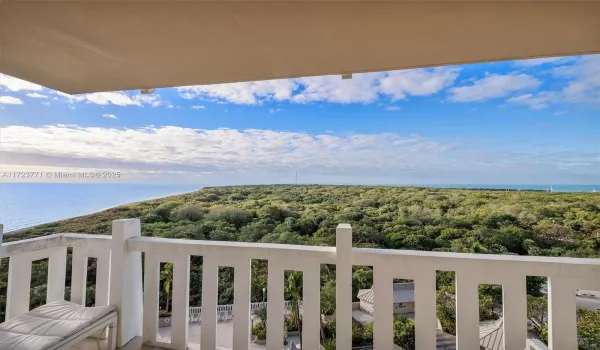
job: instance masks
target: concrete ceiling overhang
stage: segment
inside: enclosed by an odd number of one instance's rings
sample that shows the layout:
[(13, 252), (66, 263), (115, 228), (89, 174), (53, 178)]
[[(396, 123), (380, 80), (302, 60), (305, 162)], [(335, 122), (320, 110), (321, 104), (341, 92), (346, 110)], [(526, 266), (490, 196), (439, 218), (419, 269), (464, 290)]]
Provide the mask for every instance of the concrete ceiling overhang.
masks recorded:
[(527, 58), (600, 53), (600, 2), (558, 1), (481, 1), (461, 2), (439, 1), (400, 2), (242, 1), (233, 2), (177, 1), (82, 1), (72, 2), (3, 0), (0, 4), (0, 72), (68, 93), (77, 93), (262, 80), (306, 76), (365, 72)]

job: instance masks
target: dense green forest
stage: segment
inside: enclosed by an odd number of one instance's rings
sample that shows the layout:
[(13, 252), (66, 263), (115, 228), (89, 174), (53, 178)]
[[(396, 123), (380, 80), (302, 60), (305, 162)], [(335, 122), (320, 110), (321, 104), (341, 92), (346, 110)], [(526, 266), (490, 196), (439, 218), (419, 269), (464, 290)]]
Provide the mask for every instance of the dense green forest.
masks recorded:
[[(335, 242), (335, 228), (338, 223), (350, 223), (353, 228), (354, 247), (366, 247), (436, 251), (596, 258), (600, 256), (600, 193), (558, 193), (486, 190), (444, 189), (408, 187), (358, 186), (240, 186), (207, 188), (176, 196), (125, 205), (90, 215), (38, 226), (7, 237), (6, 241), (64, 232), (79, 232), (93, 234), (111, 234), (111, 219), (140, 218), (142, 222), (142, 235), (150, 236), (202, 240), (257, 242), (334, 246)], [(445, 331), (454, 333), (453, 273), (438, 273), (438, 315)], [(480, 290), (481, 320), (500, 317), (501, 287), (481, 285)], [(335, 266), (322, 266), (322, 312), (329, 313), (335, 305)], [(43, 261), (34, 265), (32, 281), (32, 305), (42, 304), (45, 294), (45, 271), (47, 264)], [(262, 288), (266, 286), (266, 261), (254, 261), (252, 267), (252, 301), (262, 301)], [(190, 306), (201, 305), (201, 257), (192, 257)], [(227, 304), (233, 301), (233, 269), (223, 267), (220, 272), (219, 304)], [(545, 279), (529, 278), (528, 283), (529, 304), (539, 306), (533, 314), (539, 315), (546, 301), (541, 291)], [(369, 267), (355, 266), (353, 290), (371, 287), (372, 273)], [(7, 264), (2, 264), (0, 272), (0, 303), (5, 303)], [(88, 303), (92, 304), (94, 267), (91, 263), (88, 276), (90, 293)], [(168, 286), (161, 294), (161, 307), (168, 312)], [(302, 299), (301, 291), (286, 287), (287, 297)], [(407, 333), (411, 323), (399, 320), (399, 332)], [(163, 282), (169, 282), (169, 265), (163, 268)], [(288, 279), (302, 279), (289, 273), (287, 283), (295, 284)], [(544, 333), (543, 324), (537, 326), (538, 333)], [(363, 334), (361, 339), (358, 343), (364, 342), (368, 337)], [(329, 329), (326, 333), (333, 336), (336, 331)], [(369, 326), (359, 332), (368, 334)], [(412, 347), (404, 341), (405, 348)]]

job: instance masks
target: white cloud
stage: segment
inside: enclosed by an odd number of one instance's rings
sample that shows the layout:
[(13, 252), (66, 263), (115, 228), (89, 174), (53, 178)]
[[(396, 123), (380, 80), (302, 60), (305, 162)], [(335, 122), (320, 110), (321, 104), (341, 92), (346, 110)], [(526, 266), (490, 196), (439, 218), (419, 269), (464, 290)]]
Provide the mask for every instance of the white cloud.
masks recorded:
[(566, 86), (560, 92), (562, 101), (570, 103), (580, 103), (600, 105), (600, 55), (591, 55), (581, 57), (575, 64), (567, 66), (557, 67), (551, 71), (555, 76), (565, 78), (569, 80)]
[(552, 57), (544, 58), (530, 59), (514, 61), (513, 64), (520, 67), (530, 67), (542, 65), (558, 65), (567, 63), (572, 62), (578, 58), (573, 56), (574, 57)]
[(452, 67), (441, 67), (443, 68), (423, 69), (417, 69), (389, 72), (387, 76), (381, 79), (380, 86), (380, 91), (384, 94), (391, 95), (394, 99), (399, 100), (406, 98), (407, 95), (420, 96), (425, 96), (434, 94), (453, 84), (459, 75), (460, 68)]
[(388, 111), (397, 111), (402, 109), (401, 107), (395, 106), (389, 106), (385, 108)]
[(190, 108), (194, 109), (201, 110), (205, 109), (205, 106), (199, 105), (195, 105)]
[(342, 80), (340, 76), (327, 76), (300, 78), (295, 80), (299, 86), (299, 90), (294, 96), (290, 98), (292, 102), (301, 103), (319, 102), (340, 103), (372, 103), (378, 99), (378, 86), (380, 78), (386, 75), (384, 73), (369, 73), (365, 74), (353, 74), (352, 79)]
[(457, 79), (460, 68), (451, 67), (428, 69), (417, 69), (400, 71), (353, 74), (352, 79), (344, 80), (338, 75), (239, 83), (210, 85), (204, 86), (190, 86), (177, 88), (181, 97), (189, 99), (198, 98), (218, 103), (224, 102), (238, 104), (255, 105), (270, 101), (288, 101), (296, 103), (326, 102), (333, 103), (372, 103), (382, 96), (389, 96), (395, 100), (403, 99), (407, 96), (424, 96), (434, 94), (451, 85)]
[(0, 105), (5, 104), (19, 105), (23, 104), (23, 101), (20, 99), (15, 97), (9, 96), (0, 96)]
[(296, 85), (292, 80), (285, 79), (283, 80), (278, 80), (251, 82), (224, 84), (220, 84), (201, 86), (189, 86), (177, 88), (182, 97), (190, 99), (200, 97), (215, 101), (226, 101), (231, 103), (253, 105), (265, 101), (273, 100), (278, 101), (289, 100)]
[(32, 83), (16, 78), (4, 74), (0, 74), (0, 89), (11, 91), (40, 91), (44, 88), (40, 85)]
[(136, 93), (132, 94), (121, 91), (115, 92), (104, 92), (76, 95), (71, 95), (56, 91), (51, 92), (64, 98), (68, 103), (85, 103), (101, 105), (113, 105), (125, 107), (126, 106), (136, 106), (140, 107), (145, 106), (157, 107), (163, 105), (163, 102), (158, 94), (142, 94)]
[(41, 102), (43, 105), (49, 106), (51, 103), (47, 101)]
[(116, 115), (112, 114), (103, 114), (102, 116), (105, 118), (114, 119), (118, 119)]
[(506, 97), (515, 92), (526, 90), (534, 89), (540, 86), (541, 82), (530, 75), (524, 74), (516, 74), (512, 73), (507, 75), (495, 74), (489, 74), (485, 77), (479, 80), (474, 81), (468, 85), (456, 87), (449, 89), (450, 96), (449, 99), (454, 102), (470, 102), (481, 101), (489, 99)]
[(32, 98), (48, 99), (49, 97), (46, 95), (40, 94), (36, 92), (32, 93), (27, 93), (26, 96)]
[(73, 126), (69, 125), (53, 125), (36, 128), (21, 126), (10, 126), (2, 129), (3, 141), (3, 151), (23, 154), (76, 159), (79, 163), (88, 160), (94, 162), (103, 161), (137, 164), (141, 162), (158, 166), (201, 167), (202, 171), (223, 170), (227, 169), (236, 171), (273, 169), (306, 168), (318, 169), (353, 168), (375, 169), (383, 166), (403, 170), (410, 164), (417, 166), (419, 162), (436, 161), (440, 155), (452, 149), (453, 145), (440, 143), (418, 136), (403, 136), (393, 133), (371, 134), (354, 134), (345, 136), (313, 135), (306, 133), (251, 129), (245, 130), (223, 129), (210, 130), (185, 128), (172, 126), (162, 127), (149, 126), (137, 129), (123, 129)]
[[(368, 181), (395, 183), (447, 182), (451, 181), (480, 183), (510, 179), (518, 183), (534, 176), (542, 183), (547, 179), (583, 179), (588, 182), (600, 176), (600, 155), (596, 149), (583, 152), (554, 152), (548, 149), (543, 153), (533, 147), (525, 147), (515, 153), (510, 146), (505, 149), (488, 149), (470, 144), (459, 145), (446, 141), (442, 142), (416, 135), (402, 135), (395, 133), (331, 135), (327, 133), (317, 134), (251, 129), (244, 130), (224, 129), (207, 130), (168, 126), (163, 127), (125, 128), (80, 127), (75, 125), (50, 125), (41, 127), (13, 126), (2, 128), (3, 159), (6, 166), (66, 167), (81, 169), (116, 169), (128, 174), (161, 177), (158, 181), (191, 181), (197, 176), (203, 176), (211, 172), (215, 174), (214, 181), (224, 183), (270, 182), (272, 174), (297, 172), (307, 180), (310, 173), (314, 182), (326, 181), (339, 183), (345, 181), (357, 183)], [(387, 176), (386, 180), (372, 180)]]
[(152, 107), (159, 107), (162, 103), (162, 102), (159, 95), (155, 93), (153, 94), (137, 94), (133, 95), (133, 100), (142, 104), (149, 105)]
[(550, 103), (555, 102), (558, 98), (557, 93), (544, 91), (536, 94), (531, 94), (531, 93), (519, 95), (508, 99), (508, 102), (526, 105), (535, 110), (541, 110), (547, 108)]
[(278, 112), (282, 110), (280, 109), (269, 109), (269, 113), (273, 114)]

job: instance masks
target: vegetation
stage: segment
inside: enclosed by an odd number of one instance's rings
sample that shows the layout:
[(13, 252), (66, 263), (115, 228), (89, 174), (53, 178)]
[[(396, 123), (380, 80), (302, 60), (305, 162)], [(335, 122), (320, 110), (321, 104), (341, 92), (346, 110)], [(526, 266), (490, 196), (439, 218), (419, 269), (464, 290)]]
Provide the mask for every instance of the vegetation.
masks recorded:
[[(600, 195), (593, 193), (555, 193), (512, 191), (446, 189), (407, 187), (326, 186), (241, 186), (208, 188), (186, 194), (125, 205), (94, 214), (39, 226), (5, 237), (5, 241), (28, 238), (60, 232), (77, 232), (93, 234), (111, 234), (111, 220), (126, 218), (142, 218), (142, 235), (147, 236), (202, 240), (240, 241), (334, 246), (335, 242), (335, 227), (341, 222), (353, 225), (353, 246), (389, 249), (406, 249), (453, 252), (599, 258), (600, 254)], [(454, 273), (440, 272), (437, 277), (438, 314), (444, 330), (454, 334)], [(501, 286), (480, 286), (481, 319), (494, 319), (500, 315)], [(322, 314), (332, 314), (335, 309), (335, 265), (322, 267)], [(286, 272), (286, 298), (293, 301), (293, 321), (300, 326), (298, 303), (302, 297), (301, 273)], [(265, 261), (252, 261), (251, 302), (262, 301), (262, 289), (267, 287), (267, 265)], [(44, 302), (47, 261), (34, 263), (32, 274), (32, 307)], [(190, 305), (197, 306), (201, 304), (202, 257), (192, 257), (190, 276)], [(233, 302), (233, 268), (220, 268), (219, 304), (228, 304)], [(371, 287), (373, 280), (371, 267), (355, 266), (353, 272), (353, 291)], [(4, 310), (8, 264), (4, 263), (0, 268), (0, 310)], [(544, 279), (531, 277), (527, 280), (528, 294), (540, 298)], [(160, 294), (161, 302), (168, 309), (171, 286), (163, 272), (163, 289)], [(89, 290), (87, 304), (93, 304), (95, 267), (93, 262), (88, 271)], [(409, 345), (410, 326), (404, 320), (395, 337)], [(70, 261), (69, 257), (67, 286), (70, 285)], [(583, 313), (580, 319), (588, 319)], [(322, 326), (327, 334), (327, 325)]]

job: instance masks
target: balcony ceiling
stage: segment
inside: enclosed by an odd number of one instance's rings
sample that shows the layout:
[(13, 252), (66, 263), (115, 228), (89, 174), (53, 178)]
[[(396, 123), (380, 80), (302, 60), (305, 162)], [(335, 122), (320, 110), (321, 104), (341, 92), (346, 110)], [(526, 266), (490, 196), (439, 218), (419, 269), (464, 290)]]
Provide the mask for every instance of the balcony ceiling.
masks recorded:
[(467, 2), (432, 1), (410, 2), (346, 2), (294, 1), (238, 2), (86, 1), (72, 2), (0, 0), (0, 72), (68, 93), (78, 93), (261, 80), (306, 76), (364, 72), (539, 57), (600, 53), (600, 2), (546, 2), (479, 1)]

